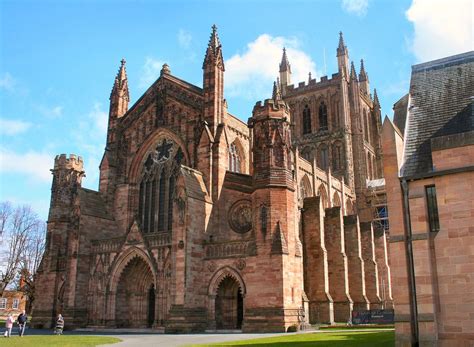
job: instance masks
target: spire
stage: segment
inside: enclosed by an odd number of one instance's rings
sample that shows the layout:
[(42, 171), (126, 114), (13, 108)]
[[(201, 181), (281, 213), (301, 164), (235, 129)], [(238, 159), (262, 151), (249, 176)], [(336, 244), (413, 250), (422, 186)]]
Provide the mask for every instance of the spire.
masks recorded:
[(350, 79), (353, 80), (353, 79), (357, 81), (357, 74), (355, 68), (354, 63), (352, 60), (351, 64)]
[(120, 62), (120, 67), (116, 77), (115, 76), (114, 85), (112, 88), (112, 92), (110, 94), (110, 101), (115, 96), (126, 99), (127, 103), (130, 99), (130, 96), (128, 92), (128, 84), (127, 71), (125, 67), (125, 63), (127, 62), (123, 58)]
[(214, 24), (212, 27), (212, 31), (210, 37), (208, 45), (206, 52), (205, 60), (203, 65), (206, 65), (207, 63), (222, 64), (222, 68), (224, 67), (223, 64), (222, 48), (217, 31), (217, 26)]
[(278, 71), (282, 72), (289, 71), (291, 74), (291, 67), (288, 60), (286, 52), (286, 48), (283, 48), (283, 52), (282, 59), (280, 65), (280, 70)]
[(125, 59), (121, 59), (121, 65), (117, 74), (115, 78), (113, 87), (111, 93), (110, 98), (111, 100), (114, 95), (124, 98), (128, 101), (129, 101), (128, 78), (127, 79), (126, 68), (126, 63)]
[(364, 81), (368, 80), (368, 76), (366, 72), (364, 66), (364, 62), (362, 58), (361, 61), (361, 66), (359, 76), (359, 81)]
[(374, 94), (373, 99), (374, 105), (378, 106), (380, 109), (380, 105), (377, 93), (375, 87), (374, 90)]
[(277, 101), (282, 100), (282, 96), (281, 95), (279, 83), (278, 83), (275, 81), (273, 85), (272, 99), (276, 102)]
[(342, 55), (346, 53), (346, 49), (347, 49), (344, 42), (342, 30), (341, 32), (340, 30), (339, 35), (339, 42), (337, 50), (337, 56)]
[(221, 47), (220, 41), (217, 32), (217, 27), (215, 24), (211, 27), (212, 29), (212, 31), (210, 39), (208, 45), (213, 51), (215, 54), (219, 47)]

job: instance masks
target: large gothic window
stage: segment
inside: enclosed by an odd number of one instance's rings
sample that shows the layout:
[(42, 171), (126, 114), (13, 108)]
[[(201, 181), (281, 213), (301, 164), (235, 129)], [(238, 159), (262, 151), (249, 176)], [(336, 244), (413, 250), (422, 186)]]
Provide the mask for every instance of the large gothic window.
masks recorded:
[(241, 159), (236, 145), (234, 141), (229, 147), (229, 171), (231, 171), (239, 173), (241, 172)]
[(319, 107), (319, 129), (322, 130), (328, 130), (328, 124), (327, 107), (325, 103), (323, 102), (322, 101)]
[(303, 123), (302, 121), (303, 128), (302, 126), (303, 131), (303, 135), (311, 133), (311, 113), (309, 108), (308, 105), (305, 105), (303, 112)]
[(179, 169), (184, 157), (183, 153), (180, 147), (170, 140), (164, 139), (148, 156), (145, 162), (140, 184), (139, 199), (139, 210), (138, 212), (140, 224), (143, 232), (151, 232), (172, 231), (173, 209), (173, 203), (176, 178), (179, 173)]

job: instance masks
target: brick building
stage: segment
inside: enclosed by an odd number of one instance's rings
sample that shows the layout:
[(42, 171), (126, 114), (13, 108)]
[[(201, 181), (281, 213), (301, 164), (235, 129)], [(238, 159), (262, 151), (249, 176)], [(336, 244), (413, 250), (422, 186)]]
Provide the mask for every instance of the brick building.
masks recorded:
[(12, 290), (5, 290), (0, 298), (0, 319), (4, 320), (11, 314), (15, 319), (26, 307), (27, 297), (24, 292), (20, 291)]
[(238, 329), (245, 331), (284, 331), (290, 326), (318, 322), (348, 321), (353, 308), (391, 307), (390, 273), (384, 228), (374, 227), (374, 199), (384, 204), (380, 133), (381, 127), (380, 108), (376, 93), (370, 94), (368, 77), (363, 64), (357, 76), (341, 34), (337, 50), (338, 70), (331, 78), (310, 79), (295, 86), (291, 84), (291, 66), (285, 50), (280, 65), (280, 78), (274, 85), (272, 98), (256, 104), (247, 124), (228, 112), (223, 93), (225, 68), (221, 45), (214, 25), (203, 62), (203, 87), (195, 86), (172, 75), (169, 66), (165, 64), (157, 81), (129, 108), (129, 92), (124, 60), (116, 77), (111, 94), (107, 144), (100, 166), (99, 192), (81, 188), (81, 180), (85, 174), (81, 157), (60, 155), (55, 158), (46, 251), (38, 272), (37, 289), (43, 294), (35, 300), (33, 325), (47, 327), (56, 313), (62, 313), (71, 326), (162, 327), (168, 332)]
[(390, 249), (394, 299), (396, 306), (396, 346), (410, 346), (412, 342), (419, 341), (420, 345), (459, 346), (472, 346), (474, 342), (474, 207), (473, 203), (474, 187), (474, 116), (472, 107), (473, 101), (474, 51), (413, 66), (409, 93), (394, 105), (394, 123), (386, 117), (383, 127), (384, 166), (390, 226)]

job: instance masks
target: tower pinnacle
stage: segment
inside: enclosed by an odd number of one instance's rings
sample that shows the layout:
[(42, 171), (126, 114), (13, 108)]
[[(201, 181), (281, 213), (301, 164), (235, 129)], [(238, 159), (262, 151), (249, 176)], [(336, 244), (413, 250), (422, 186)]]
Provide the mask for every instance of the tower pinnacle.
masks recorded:
[(128, 78), (127, 79), (126, 66), (126, 60), (122, 57), (121, 64), (121, 65), (117, 74), (115, 78), (113, 87), (111, 92), (110, 99), (111, 101), (114, 96), (116, 96), (121, 97), (127, 100), (127, 103), (129, 101)]
[(365, 70), (364, 63), (363, 59), (361, 59), (361, 66), (359, 76), (359, 81), (364, 81), (368, 80), (368, 76)]
[(282, 96), (281, 95), (279, 83), (278, 83), (275, 81), (273, 85), (272, 99), (276, 102), (277, 101), (282, 100)]
[(339, 42), (337, 50), (338, 55), (346, 54), (345, 53), (346, 47), (345, 45), (342, 31), (340, 31), (339, 34)]
[(357, 74), (355, 68), (354, 63), (352, 60), (351, 64), (350, 79), (353, 80), (353, 79), (357, 81)]
[(283, 52), (282, 59), (280, 65), (280, 70), (278, 71), (282, 72), (289, 71), (290, 74), (291, 72), (291, 68), (286, 52), (286, 48), (283, 48)]
[(224, 71), (222, 51), (222, 45), (221, 45), (217, 31), (217, 26), (214, 24), (211, 28), (212, 30), (207, 48), (203, 66), (210, 63), (221, 66)]
[(376, 89), (374, 87), (374, 92), (373, 99), (374, 105), (380, 107), (380, 103), (378, 97)]
[(281, 87), (282, 95), (285, 95), (286, 91), (286, 86), (290, 85), (291, 83), (291, 68), (286, 52), (286, 48), (283, 48), (283, 53), (281, 61), (279, 68), (280, 75)]

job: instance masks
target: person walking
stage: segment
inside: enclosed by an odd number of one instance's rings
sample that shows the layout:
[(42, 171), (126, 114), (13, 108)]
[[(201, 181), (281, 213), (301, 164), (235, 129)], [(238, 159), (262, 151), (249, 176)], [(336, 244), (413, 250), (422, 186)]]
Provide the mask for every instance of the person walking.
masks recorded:
[(19, 335), (21, 338), (24, 334), (25, 329), (28, 318), (24, 309), (21, 314), (18, 316), (17, 321), (17, 322), (19, 326)]
[(60, 314), (58, 314), (58, 317), (56, 322), (55, 333), (57, 335), (61, 335), (63, 331), (64, 327), (64, 319), (62, 315)]
[(9, 337), (11, 336), (11, 332), (13, 327), (14, 320), (11, 314), (9, 314), (5, 322), (6, 332), (5, 330), (4, 337)]

